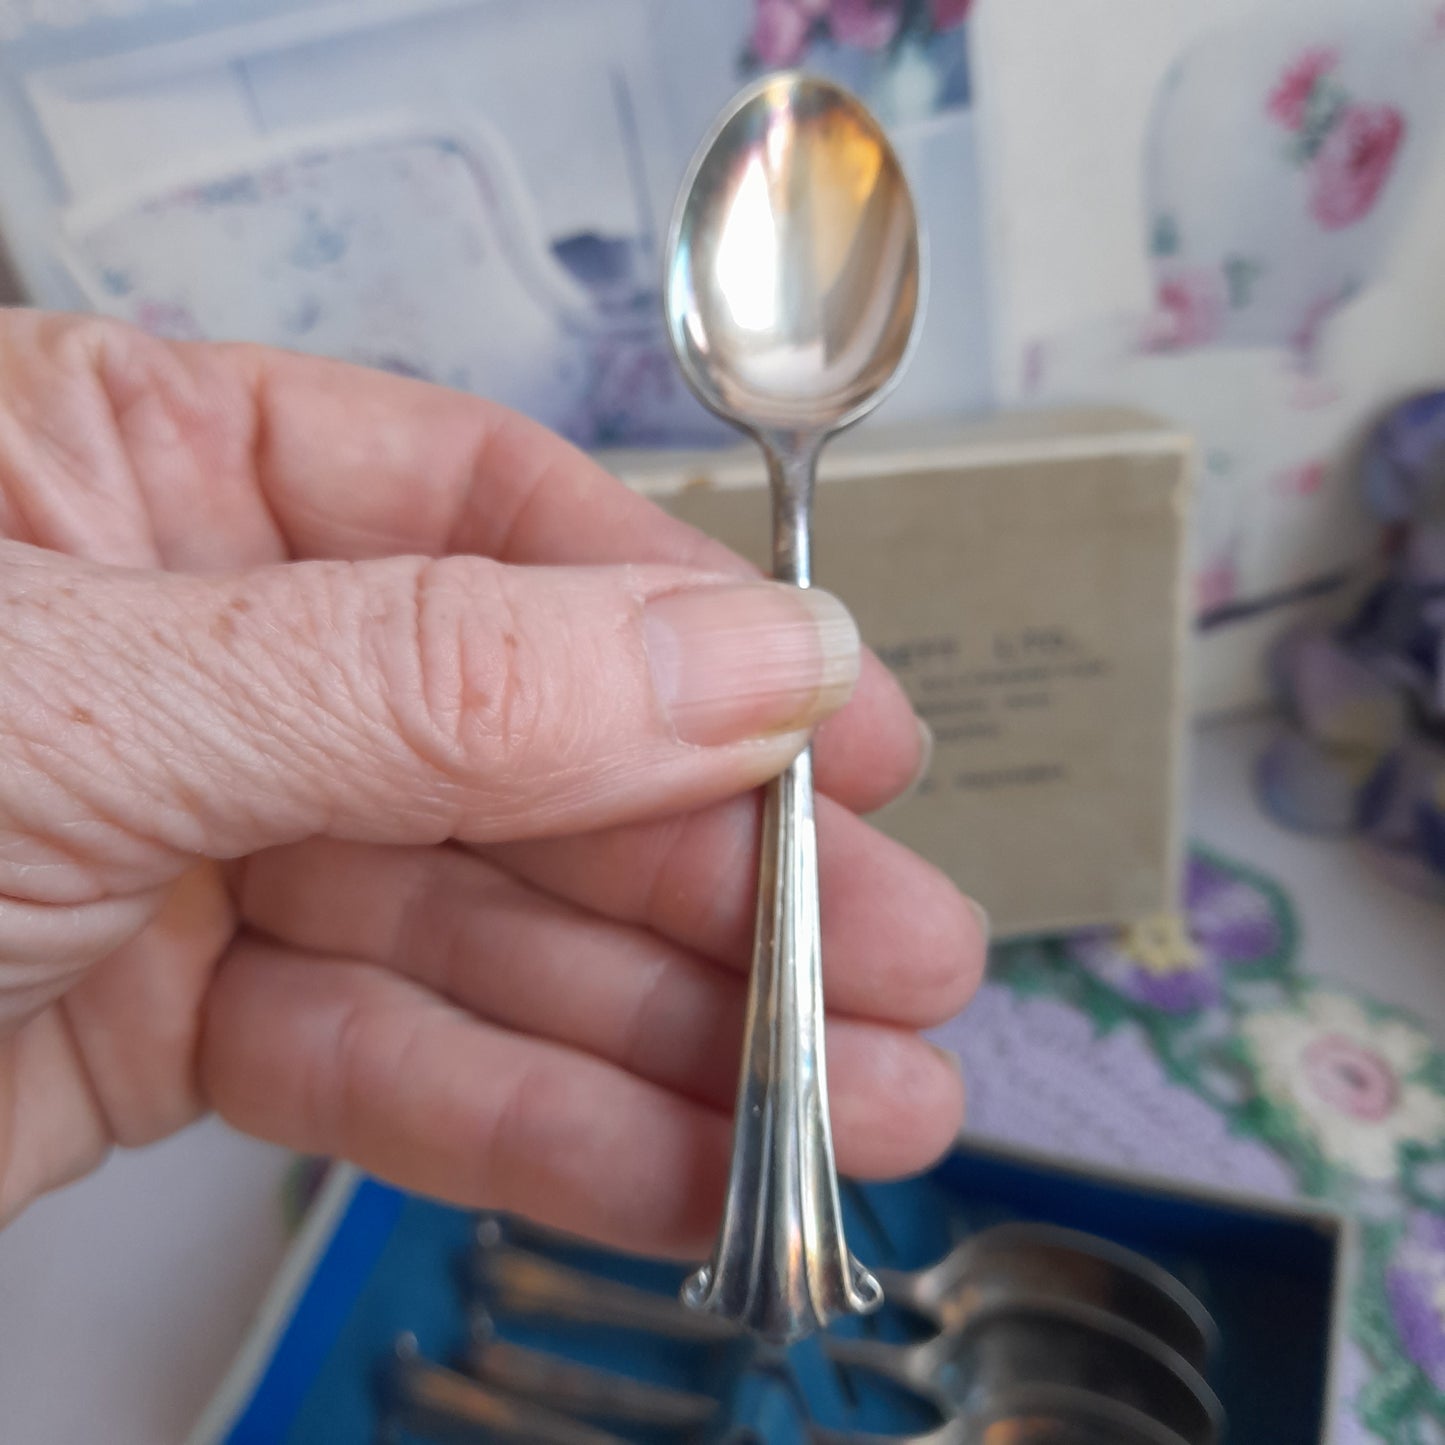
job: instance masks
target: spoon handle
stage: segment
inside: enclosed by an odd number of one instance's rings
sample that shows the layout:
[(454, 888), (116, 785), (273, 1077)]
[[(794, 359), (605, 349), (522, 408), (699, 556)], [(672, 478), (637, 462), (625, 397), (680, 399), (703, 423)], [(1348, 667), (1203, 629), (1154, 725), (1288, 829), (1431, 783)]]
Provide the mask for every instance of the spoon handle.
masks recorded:
[(386, 1388), (385, 1439), (401, 1433), (462, 1445), (512, 1441), (514, 1445), (626, 1445), (620, 1437), (529, 1401), (514, 1398), (449, 1369), (422, 1359), (412, 1338), (406, 1336), (398, 1344)]
[(736, 1339), (736, 1330), (728, 1321), (687, 1313), (671, 1295), (653, 1293), (620, 1282), (595, 1276), (519, 1249), (484, 1254), (476, 1263), (477, 1278), (486, 1298), (502, 1312), (631, 1330), (683, 1340), (712, 1342)]
[[(847, 1250), (835, 1166), (826, 1081), (818, 871), (811, 750), (806, 750), (766, 788), (757, 915), (742, 1068), (735, 1115), (733, 1151), (722, 1224), (712, 1258), (684, 1287), (683, 1298), (691, 1307), (731, 1318), (767, 1339), (784, 1343), (825, 1327), (841, 1314), (868, 1312), (882, 1302), (880, 1286)], [(815, 449), (772, 460), (775, 528), (775, 574), (782, 580), (808, 586), (808, 520)]]
[(811, 520), (819, 446), (815, 440), (770, 439), (764, 447), (768, 465), (772, 508), (773, 572), (775, 580), (807, 588), (811, 586)]

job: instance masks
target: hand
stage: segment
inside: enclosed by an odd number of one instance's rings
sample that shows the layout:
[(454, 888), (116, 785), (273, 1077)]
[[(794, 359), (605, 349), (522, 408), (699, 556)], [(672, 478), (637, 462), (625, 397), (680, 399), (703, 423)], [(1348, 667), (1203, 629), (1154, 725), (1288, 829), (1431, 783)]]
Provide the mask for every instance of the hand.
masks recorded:
[(822, 719), (817, 768), (834, 1125), (840, 1168), (865, 1177), (919, 1169), (950, 1143), (962, 1110), (958, 1073), (913, 1032), (956, 1013), (976, 986), (984, 950), (977, 916), (939, 874), (855, 818), (901, 790), (919, 765), (919, 734), (907, 704), (834, 600), (772, 585), (532, 423), (474, 399), (367, 371), (253, 348), (166, 344), (103, 321), (0, 312), (0, 923), (0, 1219), (97, 1165), (109, 1147), (158, 1140), (212, 1108), (238, 1127), (301, 1150), (344, 1156), (389, 1180), (467, 1205), (515, 1210), (615, 1246), (696, 1256), (711, 1239), (726, 1170), (752, 922), (759, 783), (783, 768)]

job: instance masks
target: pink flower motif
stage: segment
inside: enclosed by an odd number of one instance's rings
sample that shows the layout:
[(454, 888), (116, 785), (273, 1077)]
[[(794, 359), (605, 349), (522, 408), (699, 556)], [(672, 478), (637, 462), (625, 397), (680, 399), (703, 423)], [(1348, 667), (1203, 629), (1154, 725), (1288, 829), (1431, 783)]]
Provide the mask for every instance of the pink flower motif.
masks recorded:
[(1288, 405), (1299, 411), (1318, 411), (1334, 405), (1341, 399), (1342, 391), (1338, 384), (1314, 372), (1315, 359), (1310, 354), (1301, 354), (1286, 363), (1285, 370), (1290, 382), (1288, 397)]
[(810, 15), (804, 5), (793, 0), (758, 0), (750, 44), (754, 54), (764, 66), (787, 66), (796, 63), (806, 51), (811, 23)]
[(1228, 303), (1227, 285), (1221, 273), (1212, 267), (1177, 271), (1160, 279), (1156, 296), (1156, 314), (1145, 340), (1146, 349), (1169, 350), (1201, 345), (1215, 339), (1220, 333)]
[(1291, 131), (1298, 131), (1304, 124), (1309, 100), (1316, 84), (1340, 63), (1339, 52), (1329, 47), (1314, 47), (1301, 53), (1285, 71), (1268, 99), (1266, 109), (1270, 117)]
[(1197, 576), (1195, 581), (1196, 607), (1199, 615), (1206, 615), (1233, 602), (1238, 595), (1238, 576), (1236, 564), (1232, 557), (1221, 557), (1207, 565)]
[(1298, 466), (1287, 468), (1276, 475), (1274, 484), (1277, 491), (1283, 495), (1299, 497), (1313, 496), (1321, 490), (1327, 477), (1324, 461), (1316, 460)]
[(1341, 229), (1362, 220), (1372, 210), (1392, 172), (1406, 130), (1404, 115), (1392, 105), (1370, 106), (1350, 105), (1326, 138), (1313, 164), (1310, 211), (1324, 229)]
[(1395, 1071), (1384, 1058), (1358, 1041), (1342, 1034), (1333, 1033), (1316, 1037), (1301, 1053), (1301, 1062), (1304, 1076), (1324, 1104), (1354, 1119), (1364, 1122), (1378, 1122), (1388, 1117), (1398, 1102), (1400, 1090)]
[(1344, 297), (1337, 291), (1333, 291), (1312, 302), (1304, 312), (1289, 339), (1290, 348), (1301, 358), (1313, 358), (1318, 348), (1324, 325), (1343, 303)]
[(967, 18), (973, 4), (973, 0), (930, 0), (932, 20), (935, 31), (941, 32), (961, 26)]
[(829, 21), (833, 35), (840, 43), (874, 51), (883, 49), (895, 38), (902, 21), (903, 0), (830, 0)]

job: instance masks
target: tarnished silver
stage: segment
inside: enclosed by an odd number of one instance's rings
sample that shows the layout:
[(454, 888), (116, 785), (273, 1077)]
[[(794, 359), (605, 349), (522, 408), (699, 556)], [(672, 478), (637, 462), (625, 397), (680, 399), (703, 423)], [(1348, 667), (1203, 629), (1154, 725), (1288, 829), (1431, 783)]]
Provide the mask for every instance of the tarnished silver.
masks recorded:
[(1202, 1303), (1173, 1276), (1149, 1259), (1096, 1236), (1047, 1224), (1016, 1222), (994, 1226), (969, 1237), (932, 1266), (916, 1272), (876, 1271), (888, 1302), (921, 1316), (942, 1332), (957, 1332), (983, 1310), (1021, 1298), (1069, 1301), (1090, 1305), (1139, 1329), (1201, 1370), (1218, 1343), (1218, 1327)]
[[(669, 336), (685, 377), (703, 404), (757, 440), (766, 455), (771, 482), (774, 576), (800, 587), (811, 586), (810, 524), (817, 456), (828, 437), (865, 416), (892, 386), (909, 352), (921, 299), (923, 265), (915, 208), (902, 170), (878, 123), (854, 96), (827, 81), (787, 72), (746, 88), (720, 117), (689, 170), (670, 232), (664, 290)], [(728, 1317), (772, 1341), (798, 1339), (843, 1314), (873, 1310), (883, 1299), (877, 1281), (849, 1254), (844, 1235), (828, 1110), (812, 766), (808, 751), (766, 790), (754, 954), (731, 1167), (721, 1228), (711, 1260), (683, 1288), (689, 1306)]]
[(954, 1416), (932, 1430), (910, 1436), (887, 1436), (818, 1428), (811, 1432), (810, 1445), (1186, 1445), (1176, 1433), (1129, 1406), (1090, 1392), (1066, 1387), (1039, 1387), (1010, 1392), (984, 1411)]
[(624, 1439), (556, 1411), (492, 1390), (473, 1379), (422, 1359), (415, 1338), (407, 1334), (397, 1339), (387, 1380), (383, 1439), (403, 1433), (447, 1445), (613, 1445), (625, 1445)]
[(1210, 1386), (1189, 1363), (1141, 1329), (1095, 1307), (1061, 1299), (1020, 1297), (978, 1312), (963, 1328), (914, 1344), (899, 1345), (870, 1339), (829, 1339), (823, 1349), (835, 1364), (878, 1374), (929, 1401), (943, 1418), (987, 1416), (1017, 1392), (1053, 1389), (1079, 1391), (1121, 1403), (1172, 1431), (1186, 1445), (1217, 1445), (1223, 1426), (1223, 1408)]
[(712, 1397), (652, 1383), (527, 1348), (494, 1337), (487, 1329), (476, 1329), (465, 1360), (468, 1373), (483, 1384), (506, 1395), (535, 1402), (547, 1408), (615, 1428), (673, 1430), (701, 1433), (720, 1413), (720, 1403)]
[(478, 1249), (473, 1259), (473, 1278), (483, 1302), (498, 1314), (530, 1316), (624, 1329), (702, 1343), (724, 1342), (742, 1338), (736, 1322), (684, 1310), (673, 1296), (654, 1293), (635, 1286), (597, 1276), (514, 1246), (498, 1250)]

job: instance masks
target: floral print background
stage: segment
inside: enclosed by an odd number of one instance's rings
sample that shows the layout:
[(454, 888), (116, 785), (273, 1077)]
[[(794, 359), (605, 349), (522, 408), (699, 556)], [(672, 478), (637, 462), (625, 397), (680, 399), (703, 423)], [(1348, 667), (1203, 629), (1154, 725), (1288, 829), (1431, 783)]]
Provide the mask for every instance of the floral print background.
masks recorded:
[(693, 400), (669, 356), (655, 284), (633, 240), (587, 234), (551, 239), (541, 235), (502, 138), (483, 127), (421, 128), (358, 127), (330, 138), (261, 146), (192, 182), (160, 187), (114, 206), (78, 210), (69, 220), (66, 259), (92, 306), (162, 335), (248, 340), (323, 354), (476, 393), (535, 416), (580, 445), (714, 445), (734, 436)]
[(741, 64), (744, 73), (807, 63), (812, 70), (827, 73), (861, 94), (887, 123), (929, 116), (939, 110), (965, 104), (969, 98), (967, 67), (961, 31), (975, 0), (755, 0), (754, 21)]
[[(186, 339), (217, 337), (263, 340), (328, 354), (466, 390), (487, 386), (499, 400), (565, 418), (581, 409), (588, 388), (587, 297), (561, 267), (525, 242), (485, 153), (442, 135), (379, 133), (368, 139), (317, 145), (242, 167), (214, 179), (175, 187), (74, 229), (82, 270), (100, 305), (157, 334)], [(212, 278), (248, 272), (265, 279), (262, 286), (216, 286)], [(418, 288), (410, 278), (425, 274), (431, 284)]]
[(1276, 6), (1263, 6), (1258, 19), (1208, 36), (1179, 59), (1157, 99), (1145, 163), (1148, 240), (1156, 280), (1155, 313), (1141, 340), (1159, 349), (1235, 344), (1282, 346), (1298, 366), (1314, 365), (1324, 330), (1338, 311), (1378, 280), (1421, 179), (1421, 168), (1441, 120), (1440, 88), (1445, 82), (1445, 32), (1434, 9), (1420, 4), (1402, 21), (1399, 14), (1279, 21)]
[(1266, 701), (1264, 656), (1279, 628), (1375, 561), (1380, 533), (1362, 505), (1351, 467), (1361, 435), (1382, 409), (1445, 375), (1445, 333), (1429, 244), (1445, 217), (1445, 14), (1438, 0), (1313, 0), (1222, 0), (1204, 7), (1177, 0), (1111, 0), (1116, 33), (1140, 32), (1137, 45), (1100, 49), (1089, 67), (1058, 58), (1088, 46), (1098, 21), (1039, 0), (979, 9), (974, 60), (985, 115), (997, 117), (985, 151), (1006, 147), (1009, 174), (997, 177), (994, 234), (1023, 238), (1027, 261), (999, 263), (1000, 389), (1030, 404), (1138, 404), (1187, 427), (1199, 440), (1194, 533), (1194, 596), (1203, 633), (1197, 673), (1202, 704), (1216, 710)]
[(1340, 1380), (1336, 1442), (1426, 1445), (1445, 1433), (1445, 1052), (1416, 1021), (1357, 996), (1314, 985), (1295, 970), (1300, 937), (1290, 901), (1272, 881), (1215, 853), (1196, 850), (1189, 863), (1180, 913), (1120, 932), (1096, 931), (996, 948), (982, 995), (966, 1014), (934, 1036), (961, 1056), (968, 1088), (971, 1132), (1071, 1157), (1279, 1198), (1301, 1196), (1327, 1201), (1357, 1217), (1363, 1242)]
[[(1276, 434), (1314, 429), (1288, 414), (1311, 413), (1325, 433), (1287, 461), (1260, 439), (1261, 421), (1207, 437), (1245, 479), (1229, 507), (1217, 507), (1200, 541), (1199, 609), (1203, 617), (1220, 617), (1266, 589), (1287, 592), (1318, 579), (1296, 562), (1293, 575), (1260, 575), (1257, 532), (1283, 513), (1305, 518), (1335, 495), (1325, 458), (1339, 455), (1360, 418), (1362, 398), (1349, 396), (1331, 374), (1324, 343), (1336, 317), (1380, 280), (1419, 188), (1424, 160), (1437, 142), (1445, 80), (1445, 33), (1436, 10), (1421, 4), (1402, 21), (1400, 10), (1342, 23), (1327, 13), (1312, 21), (1272, 22), (1266, 6), (1257, 22), (1210, 36), (1180, 60), (1159, 97), (1145, 171), (1149, 248), (1155, 279), (1154, 311), (1140, 329), (1141, 351), (1182, 353), (1220, 347), (1268, 349), (1279, 359), (1278, 420), (1262, 422)], [(1235, 96), (1221, 106), (1229, 71)]]
[[(930, 304), (911, 368), (889, 400), (886, 423), (981, 410), (990, 393), (984, 269), (965, 35), (970, 0), (460, 0), (409, 9), (405, 0), (381, 0), (358, 11), (316, 0), (0, 0), (0, 36), (8, 37), (0, 90), (12, 89), (16, 120), (0, 105), (0, 158), (18, 179), (0, 183), (0, 221), (31, 300), (53, 308), (86, 305), (163, 333), (252, 340), (377, 365), (493, 397), (530, 414), (584, 447), (712, 447), (738, 438), (691, 397), (672, 359), (661, 317), (661, 248), (677, 182), (708, 123), (747, 78), (782, 66), (805, 65), (861, 92), (884, 121), (914, 183), (931, 246)], [(151, 47), (192, 36), (195, 72), (152, 64)], [(518, 85), (524, 68), (546, 76), (546, 84)], [(319, 229), (331, 239), (318, 251), (306, 239)]]

